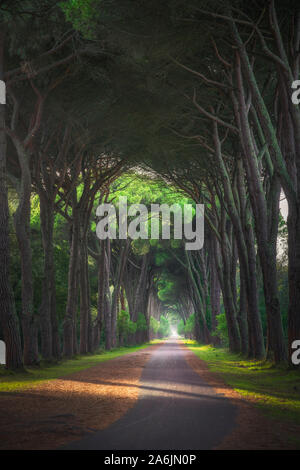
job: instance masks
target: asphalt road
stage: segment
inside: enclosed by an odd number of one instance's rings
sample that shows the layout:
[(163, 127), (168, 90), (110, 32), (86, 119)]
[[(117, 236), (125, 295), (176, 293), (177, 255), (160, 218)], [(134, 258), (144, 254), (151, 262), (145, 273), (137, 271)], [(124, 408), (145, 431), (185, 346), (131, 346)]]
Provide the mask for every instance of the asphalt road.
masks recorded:
[(137, 403), (120, 419), (107, 428), (87, 436), (64, 447), (64, 449), (105, 450), (199, 450), (210, 449), (218, 445), (222, 440), (234, 428), (236, 413), (236, 408), (227, 398), (215, 392), (213, 388), (205, 382), (201, 378), (185, 361), (185, 350), (173, 339), (163, 344), (153, 352), (143, 371), (140, 383), (140, 391)]

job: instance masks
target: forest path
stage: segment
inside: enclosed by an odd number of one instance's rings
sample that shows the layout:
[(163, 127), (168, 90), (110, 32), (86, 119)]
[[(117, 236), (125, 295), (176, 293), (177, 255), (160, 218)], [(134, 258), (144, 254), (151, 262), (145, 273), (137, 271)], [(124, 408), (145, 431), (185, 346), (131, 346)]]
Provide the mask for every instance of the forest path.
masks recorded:
[(195, 450), (210, 449), (218, 446), (234, 427), (237, 413), (237, 408), (230, 400), (219, 393), (191, 368), (186, 359), (187, 355), (192, 354), (187, 348), (182, 346), (174, 338), (164, 343), (153, 351), (143, 370), (139, 385), (139, 398), (135, 405), (123, 416), (107, 428), (88, 435), (82, 439), (69, 444), (63, 449), (132, 450), (161, 450), (165, 449), (178, 450)]

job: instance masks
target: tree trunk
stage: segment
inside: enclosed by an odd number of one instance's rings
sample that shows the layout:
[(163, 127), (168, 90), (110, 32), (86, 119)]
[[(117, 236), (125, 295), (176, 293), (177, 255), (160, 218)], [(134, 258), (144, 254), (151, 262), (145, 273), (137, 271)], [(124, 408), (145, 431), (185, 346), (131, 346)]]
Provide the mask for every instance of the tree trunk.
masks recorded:
[(68, 283), (68, 290), (66, 310), (63, 326), (63, 348), (64, 356), (68, 357), (72, 357), (75, 352), (74, 349), (74, 319), (76, 316), (78, 302), (77, 281), (77, 271), (79, 259), (79, 239), (80, 231), (78, 214), (77, 214), (76, 209), (73, 213), (72, 233), (71, 240), (71, 245), (69, 262)]
[(56, 298), (55, 275), (53, 240), (54, 210), (53, 204), (48, 199), (46, 195), (40, 192), (40, 209), (41, 227), (44, 255), (44, 273), (42, 299), (40, 310), (41, 349), (42, 355), (45, 359), (51, 360), (52, 358), (59, 359), (60, 355), (60, 350), (57, 318), (56, 313)]
[[(248, 349), (248, 340), (249, 342), (248, 336), (247, 313), (247, 305), (246, 286), (246, 282), (244, 278), (241, 269), (240, 272), (240, 289), (239, 308), (237, 320), (238, 320), (240, 334), (241, 340), (241, 350), (242, 354), (247, 355), (249, 350)], [(251, 337), (251, 330), (249, 335)], [(251, 357), (251, 352), (250, 355)]]
[[(3, 336), (6, 346), (6, 367), (9, 369), (23, 369), (23, 362), (18, 322), (16, 316), (13, 296), (9, 280), (9, 218), (7, 192), (6, 177), (6, 136), (3, 130), (5, 127), (5, 105), (0, 103), (0, 322), (3, 332)], [(1, 24), (0, 33), (0, 80), (4, 79), (4, 63), (3, 59), (4, 45), (4, 35)]]
[(31, 176), (29, 164), (29, 156), (20, 142), (14, 142), (18, 155), (19, 163), (21, 170), (21, 177), (18, 207), (14, 216), (14, 220), (17, 239), (20, 252), (21, 264), (22, 300), (22, 323), (24, 350), (24, 363), (27, 365), (35, 365), (39, 363), (38, 352), (38, 324), (37, 319), (34, 313), (33, 296), (32, 259), (32, 255), (30, 235), (31, 194)]
[(185, 250), (185, 255), (187, 263), (187, 269), (192, 285), (193, 290), (195, 297), (195, 306), (196, 330), (197, 340), (203, 341), (206, 345), (212, 342), (206, 319), (205, 305), (203, 301), (203, 292), (200, 287), (201, 283), (201, 280), (199, 276), (199, 273), (195, 267), (193, 259), (193, 255), (189, 251)]
[(90, 335), (91, 323), (90, 298), (89, 291), (89, 282), (88, 263), (87, 244), (87, 240), (85, 234), (81, 240), (80, 249), (80, 272), (79, 276), (80, 282), (80, 350), (80, 354), (85, 354), (91, 351), (91, 339)]
[(111, 256), (110, 240), (108, 237), (104, 242), (105, 269), (105, 275), (104, 280), (105, 278), (104, 289), (104, 302), (105, 324), (105, 346), (106, 350), (110, 350), (112, 347), (111, 316), (111, 306), (110, 283), (110, 278)]
[(221, 291), (216, 267), (216, 263), (212, 247), (212, 241), (210, 240), (209, 250), (210, 270), (210, 291), (211, 313), (211, 321), (212, 331), (215, 332), (217, 325), (217, 317), (220, 313), (220, 295)]
[[(228, 244), (227, 232), (225, 228), (225, 221), (220, 222), (222, 226), (221, 231), (220, 244), (222, 260), (222, 266), (219, 258), (219, 251), (217, 248), (217, 242), (215, 239), (215, 252), (218, 274), (223, 296), (223, 300), (228, 330), (229, 346), (230, 351), (235, 352), (240, 352), (241, 348), (240, 336), (237, 321), (237, 311), (231, 289), (230, 272), (230, 250)], [(224, 219), (224, 213), (222, 217)]]
[(120, 255), (117, 266), (115, 281), (114, 289), (112, 297), (111, 310), (111, 333), (112, 347), (116, 347), (116, 342), (117, 336), (116, 338), (117, 328), (117, 308), (119, 299), (119, 295), (125, 266), (127, 259), (130, 241), (129, 237), (122, 246)]
[(239, 59), (237, 54), (237, 73), (239, 112), (238, 122), (241, 130), (241, 142), (243, 149), (243, 161), (246, 172), (251, 204), (255, 220), (255, 229), (258, 246), (258, 252), (262, 269), (265, 300), (268, 323), (268, 352), (273, 351), (275, 362), (280, 362), (286, 360), (286, 350), (283, 337), (283, 332), (278, 293), (277, 283), (276, 251), (269, 237), (269, 231), (268, 222), (270, 219), (265, 198), (261, 184), (260, 174), (257, 165), (257, 157), (252, 138), (248, 120)]
[(104, 241), (100, 239), (100, 253), (97, 260), (98, 266), (98, 284), (97, 313), (97, 317), (93, 329), (93, 349), (95, 350), (99, 347), (101, 332), (103, 326), (103, 322), (105, 318), (105, 299), (104, 295), (105, 285), (105, 262)]
[[(218, 132), (218, 126), (214, 122), (214, 138), (216, 153), (222, 176), (224, 191), (224, 199), (223, 203), (226, 204), (228, 214), (233, 225), (240, 265), (240, 269), (244, 272), (243, 277), (246, 283), (245, 287), (247, 299), (249, 319), (253, 333), (252, 337), (253, 341), (253, 351), (254, 357), (260, 358), (264, 357), (265, 352), (262, 327), (258, 304), (256, 277), (256, 269), (255, 250), (253, 233), (251, 223), (252, 222), (247, 205), (246, 191), (241, 158), (239, 155), (236, 162), (237, 174), (234, 188), (230, 180), (226, 165), (222, 157), (221, 148), (221, 143)], [(232, 283), (232, 291), (235, 292), (235, 283), (231, 275)], [(244, 338), (244, 344), (249, 341)], [(246, 330), (243, 330), (243, 334), (246, 334)], [(235, 193), (232, 192), (235, 188)]]

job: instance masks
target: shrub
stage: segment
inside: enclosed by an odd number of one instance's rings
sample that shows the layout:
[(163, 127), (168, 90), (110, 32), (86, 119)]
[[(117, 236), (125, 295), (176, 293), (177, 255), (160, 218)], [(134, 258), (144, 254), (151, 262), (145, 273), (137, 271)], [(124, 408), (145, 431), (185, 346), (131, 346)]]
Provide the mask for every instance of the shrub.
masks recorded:
[(226, 317), (225, 313), (220, 313), (222, 314), (217, 315), (216, 320), (217, 318), (217, 326), (215, 332), (212, 333), (213, 336), (216, 336), (220, 338), (222, 345), (223, 345), (227, 347), (229, 345), (228, 330), (227, 324)]
[(134, 322), (130, 320), (129, 312), (125, 310), (121, 310), (118, 315), (117, 323), (118, 333), (120, 340), (120, 342), (127, 341), (128, 337), (129, 334), (133, 334), (136, 332), (137, 326)]
[(189, 337), (194, 336), (195, 332), (195, 314), (193, 314), (188, 317), (188, 318), (185, 325), (184, 330), (185, 335)]
[(158, 335), (161, 337), (165, 337), (169, 335), (170, 333), (170, 326), (169, 321), (166, 317), (162, 316), (160, 318), (160, 323), (158, 331)]
[(185, 325), (183, 319), (181, 319), (178, 324), (177, 327), (177, 331), (178, 335), (182, 336), (184, 335), (184, 331)]
[(150, 319), (150, 329), (153, 336), (156, 336), (158, 332), (160, 324), (158, 320), (151, 316)]
[(137, 319), (137, 331), (147, 331), (147, 324), (145, 316), (141, 313), (139, 313)]

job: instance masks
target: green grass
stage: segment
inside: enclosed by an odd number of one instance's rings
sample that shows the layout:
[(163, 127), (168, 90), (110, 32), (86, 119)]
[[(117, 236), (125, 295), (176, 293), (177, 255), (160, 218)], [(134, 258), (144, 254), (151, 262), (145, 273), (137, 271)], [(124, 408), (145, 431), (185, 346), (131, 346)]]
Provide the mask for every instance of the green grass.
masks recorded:
[(199, 345), (195, 341), (187, 340), (182, 341), (201, 359), (205, 361), (211, 371), (219, 373), (225, 383), (229, 385), (245, 397), (251, 399), (255, 399), (255, 404), (261, 408), (265, 413), (271, 417), (300, 425), (300, 371), (291, 370), (284, 366), (280, 366), (276, 367), (271, 363), (267, 361), (260, 361), (248, 360), (239, 355), (229, 353), (227, 349), (218, 348), (208, 345)]
[(75, 358), (67, 360), (63, 360), (56, 364), (47, 364), (41, 363), (41, 367), (28, 367), (25, 372), (13, 372), (7, 371), (4, 367), (0, 366), (0, 392), (12, 392), (17, 391), (31, 387), (45, 381), (56, 379), (97, 365), (102, 362), (134, 352), (145, 348), (152, 344), (158, 343), (160, 340), (155, 340), (139, 346), (123, 347), (110, 351), (101, 351), (101, 353), (81, 356), (76, 356)]

